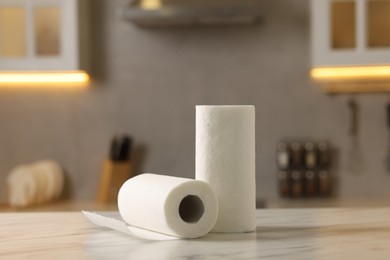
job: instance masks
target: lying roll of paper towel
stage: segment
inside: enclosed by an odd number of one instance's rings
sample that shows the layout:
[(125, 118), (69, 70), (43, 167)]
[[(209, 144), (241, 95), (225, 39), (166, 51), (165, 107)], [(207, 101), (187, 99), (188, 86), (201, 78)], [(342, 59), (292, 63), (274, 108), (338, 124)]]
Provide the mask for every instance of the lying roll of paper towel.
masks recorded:
[(218, 211), (218, 203), (213, 191), (207, 183), (191, 179), (153, 174), (143, 174), (132, 178), (125, 182), (121, 188), (118, 195), (118, 206), (121, 216), (126, 223), (132, 226), (138, 227), (157, 232), (183, 238), (195, 238), (200, 237), (208, 233), (212, 228), (216, 222)]
[(17, 166), (10, 172), (7, 178), (7, 184), (8, 192), (7, 196), (9, 205), (15, 207), (25, 207), (30, 205), (43, 203), (55, 200), (61, 195), (64, 184), (64, 178), (62, 170), (58, 163), (52, 160), (43, 160), (32, 164)]
[(256, 209), (255, 180), (255, 110), (254, 106), (196, 106), (196, 179), (204, 181), (209, 184), (216, 194), (219, 206), (219, 213), (216, 224), (212, 231), (215, 232), (247, 232), (254, 231), (256, 227), (256, 220), (255, 213)]

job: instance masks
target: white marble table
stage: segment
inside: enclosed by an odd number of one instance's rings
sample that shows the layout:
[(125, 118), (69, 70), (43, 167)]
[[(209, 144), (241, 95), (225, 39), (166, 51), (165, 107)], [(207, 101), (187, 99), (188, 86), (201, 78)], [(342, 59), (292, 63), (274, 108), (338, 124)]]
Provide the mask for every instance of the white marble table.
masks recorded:
[(200, 239), (192, 240), (150, 241), (135, 239), (117, 232), (97, 227), (84, 218), (81, 212), (46, 213), (0, 213), (0, 259), (137, 259), (141, 260), (152, 259), (258, 259), (262, 258), (279, 259), (390, 259), (390, 208), (356, 208), (352, 209), (263, 209), (257, 211), (257, 231), (253, 233), (239, 234), (210, 234)]

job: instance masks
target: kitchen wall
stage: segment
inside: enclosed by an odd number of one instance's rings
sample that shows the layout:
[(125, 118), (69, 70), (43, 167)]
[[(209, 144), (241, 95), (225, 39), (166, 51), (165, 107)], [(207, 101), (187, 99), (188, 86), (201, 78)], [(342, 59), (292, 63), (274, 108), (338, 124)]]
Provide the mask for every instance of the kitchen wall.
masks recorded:
[(87, 89), (20, 89), (0, 88), (0, 181), (4, 185), (6, 176), (13, 166), (45, 158), (55, 158), (65, 167), (69, 178), (69, 188), (76, 199), (95, 199), (103, 159), (107, 153), (110, 138), (115, 133), (125, 132), (133, 135), (136, 141), (137, 172), (152, 172), (187, 177), (194, 177), (195, 104), (252, 104), (256, 106), (257, 198), (277, 198), (275, 174), (275, 145), (281, 138), (312, 138), (329, 140), (337, 150), (337, 161), (334, 173), (338, 180), (338, 195), (344, 197), (377, 197), (390, 195), (390, 174), (385, 171), (383, 159), (390, 142), (385, 119), (385, 104), (390, 100), (388, 95), (372, 95), (356, 96), (361, 111), (360, 130), (357, 145), (347, 136), (346, 113), (346, 96), (331, 96), (321, 93), (320, 86), (311, 81), (308, 74), (310, 65), (309, 22), (309, 1), (287, 0), (262, 1), (265, 21), (259, 26), (252, 27), (154, 30), (142, 30), (123, 20), (121, 16), (121, 9), (129, 0), (92, 0), (92, 41), (91, 45), (94, 83)]

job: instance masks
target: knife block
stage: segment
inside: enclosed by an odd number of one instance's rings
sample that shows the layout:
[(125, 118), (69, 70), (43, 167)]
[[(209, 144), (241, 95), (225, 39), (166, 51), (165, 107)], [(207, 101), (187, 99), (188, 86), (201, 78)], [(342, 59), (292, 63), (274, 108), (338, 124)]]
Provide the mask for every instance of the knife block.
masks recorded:
[(103, 167), (101, 175), (99, 188), (98, 193), (97, 201), (102, 204), (117, 203), (117, 198), (119, 190), (124, 182), (129, 179), (132, 175), (132, 165), (130, 161), (113, 161), (109, 159), (106, 159), (103, 164)]

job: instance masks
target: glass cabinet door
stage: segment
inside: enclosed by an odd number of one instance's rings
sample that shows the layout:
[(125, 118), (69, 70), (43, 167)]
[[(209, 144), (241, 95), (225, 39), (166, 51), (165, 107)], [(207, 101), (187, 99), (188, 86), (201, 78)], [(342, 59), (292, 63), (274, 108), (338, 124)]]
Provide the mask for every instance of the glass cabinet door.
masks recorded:
[(16, 7), (7, 7), (1, 8), (0, 6), (0, 57), (19, 58), (26, 57), (27, 53), (27, 42), (26, 19), (26, 11), (24, 8)]
[(331, 27), (331, 47), (335, 49), (347, 49), (356, 48), (356, 6), (355, 1), (351, 0), (349, 1), (331, 1), (331, 15), (330, 13), (331, 19), (330, 18)]
[(34, 12), (34, 23), (35, 55), (40, 56), (60, 56), (61, 38), (61, 11), (59, 7), (35, 7)]
[(367, 48), (377, 48), (390, 47), (390, 0), (368, 0), (366, 4), (366, 12), (367, 44)]

